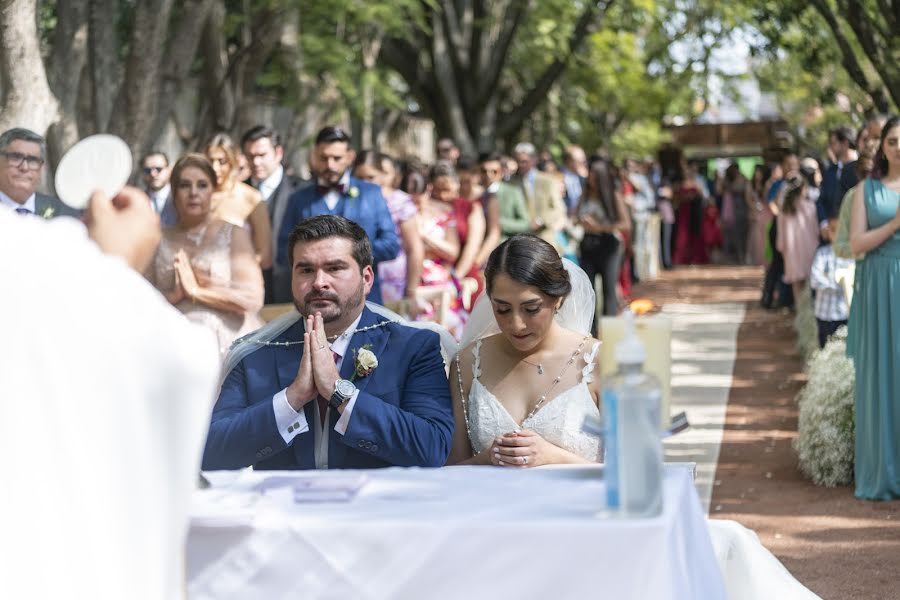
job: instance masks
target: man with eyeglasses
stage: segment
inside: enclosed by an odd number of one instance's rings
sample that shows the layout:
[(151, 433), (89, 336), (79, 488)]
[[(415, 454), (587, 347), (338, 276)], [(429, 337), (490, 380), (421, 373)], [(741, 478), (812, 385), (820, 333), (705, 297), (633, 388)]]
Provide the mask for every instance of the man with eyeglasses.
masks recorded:
[(46, 153), (46, 145), (43, 137), (32, 131), (22, 128), (13, 128), (0, 135), (0, 205), (23, 215), (35, 215), (45, 218), (64, 216), (80, 217), (80, 213), (64, 204), (57, 198), (40, 193), (36, 191), (42, 179)]
[(142, 178), (151, 206), (160, 217), (161, 226), (173, 225), (177, 220), (177, 216), (171, 196), (171, 189), (169, 180), (171, 171), (167, 155), (158, 150), (153, 150), (144, 156), (141, 161), (142, 171)]

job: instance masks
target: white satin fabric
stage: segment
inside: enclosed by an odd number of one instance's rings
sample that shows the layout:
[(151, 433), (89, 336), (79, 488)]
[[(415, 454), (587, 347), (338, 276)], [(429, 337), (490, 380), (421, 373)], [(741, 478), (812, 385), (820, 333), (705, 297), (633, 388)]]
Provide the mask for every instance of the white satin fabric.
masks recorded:
[(119, 259), (102, 255), (79, 222), (64, 217), (50, 222), (0, 211), (0, 333), (0, 453), (4, 458), (0, 506), (0, 598), (41, 598), (170, 600), (184, 596), (184, 545), (190, 494), (196, 486), (200, 457), (218, 376), (218, 352), (212, 335), (184, 319), (148, 282)]

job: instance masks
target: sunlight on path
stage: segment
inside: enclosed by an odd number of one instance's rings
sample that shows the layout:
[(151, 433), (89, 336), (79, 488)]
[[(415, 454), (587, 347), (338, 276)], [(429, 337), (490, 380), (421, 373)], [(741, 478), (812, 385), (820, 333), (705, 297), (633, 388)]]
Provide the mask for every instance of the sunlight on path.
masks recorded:
[(745, 308), (742, 303), (717, 303), (713, 304), (666, 304), (662, 310), (673, 321), (672, 342), (672, 388), (671, 411), (673, 415), (685, 410), (691, 425), (689, 430), (665, 441), (666, 461), (693, 462), (697, 464), (696, 484), (704, 509), (709, 512), (712, 491), (732, 380), (738, 329), (744, 318)]

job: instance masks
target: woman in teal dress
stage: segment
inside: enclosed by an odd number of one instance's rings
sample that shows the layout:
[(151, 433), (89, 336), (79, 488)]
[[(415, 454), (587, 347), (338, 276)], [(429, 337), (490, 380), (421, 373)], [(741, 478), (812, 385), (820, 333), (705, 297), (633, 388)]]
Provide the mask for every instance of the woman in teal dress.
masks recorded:
[(855, 494), (858, 499), (888, 500), (900, 497), (900, 232), (900, 117), (895, 116), (888, 120), (883, 130), (873, 173), (857, 189), (853, 199), (851, 223), (851, 248), (854, 254), (867, 253), (857, 267), (850, 318), (847, 351), (855, 365)]

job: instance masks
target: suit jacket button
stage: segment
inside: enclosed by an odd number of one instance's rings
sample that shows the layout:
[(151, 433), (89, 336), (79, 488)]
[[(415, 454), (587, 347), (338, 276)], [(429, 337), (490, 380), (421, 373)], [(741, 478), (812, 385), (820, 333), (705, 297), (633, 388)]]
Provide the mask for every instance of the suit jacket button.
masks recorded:
[(365, 447), (367, 450), (371, 450), (373, 444), (371, 441), (367, 441)]
[(379, 449), (378, 445), (376, 444), (372, 444), (370, 448), (371, 452), (373, 453), (377, 453)]
[(261, 452), (257, 452), (255, 456), (256, 456), (257, 459), (261, 459), (263, 456)]
[(271, 447), (265, 447), (262, 451), (263, 454), (266, 455), (270, 454), (272, 451)]
[(365, 440), (359, 440), (357, 445), (358, 445), (359, 448), (365, 448), (367, 443)]

